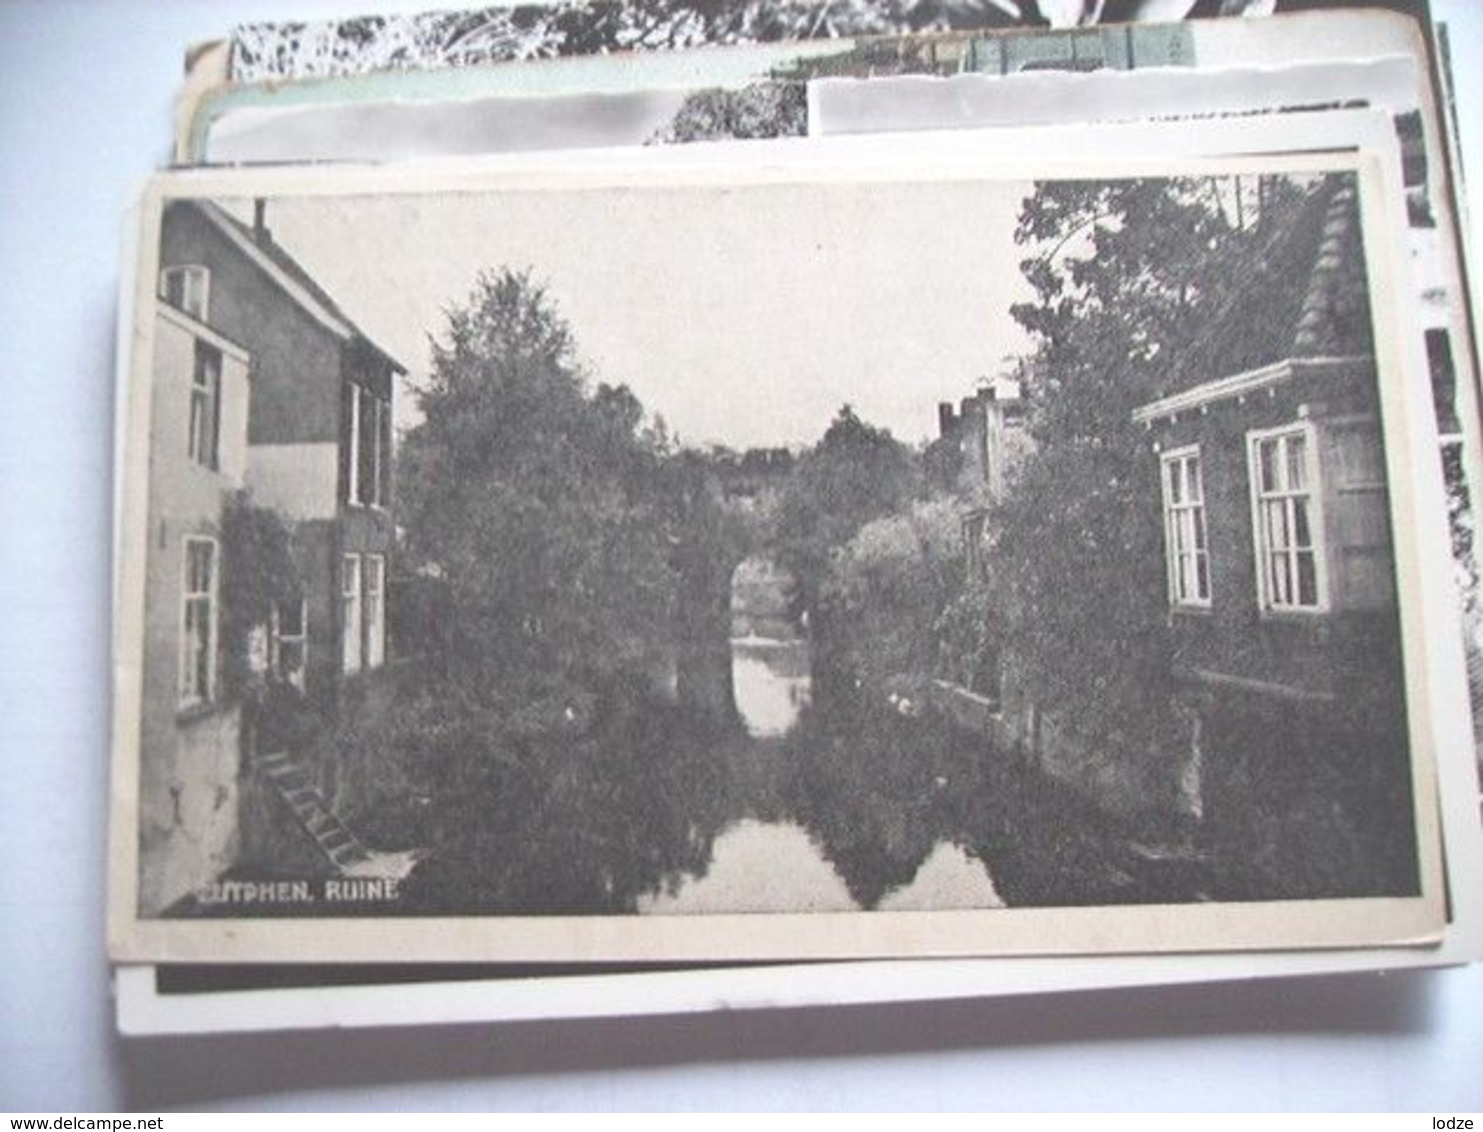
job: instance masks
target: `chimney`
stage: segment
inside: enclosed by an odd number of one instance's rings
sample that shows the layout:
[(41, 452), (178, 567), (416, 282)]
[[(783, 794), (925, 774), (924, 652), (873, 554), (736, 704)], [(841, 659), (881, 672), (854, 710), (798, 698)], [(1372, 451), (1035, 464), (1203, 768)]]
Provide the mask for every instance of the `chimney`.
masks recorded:
[(955, 421), (954, 405), (950, 402), (938, 402), (938, 412), (939, 436), (946, 436), (953, 428)]
[(259, 197), (254, 199), (254, 212), (253, 231), (254, 237), (259, 244), (267, 244), (271, 242), (271, 233), (265, 224), (266, 208), (266, 202), (264, 198)]

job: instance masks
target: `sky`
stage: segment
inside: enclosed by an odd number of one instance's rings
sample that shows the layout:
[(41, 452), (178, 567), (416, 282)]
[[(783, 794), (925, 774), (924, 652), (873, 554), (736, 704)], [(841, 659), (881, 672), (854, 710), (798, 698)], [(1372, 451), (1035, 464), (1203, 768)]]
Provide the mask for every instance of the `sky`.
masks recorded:
[[(413, 385), (428, 373), (428, 335), (441, 335), (448, 308), (466, 303), (479, 271), (528, 267), (545, 284), (572, 329), (591, 382), (624, 383), (688, 445), (722, 443), (735, 447), (813, 444), (843, 403), (910, 444), (935, 436), (938, 401), (960, 399), (1030, 344), (1008, 313), (1012, 303), (1028, 298), (1011, 232), (1028, 185), (979, 182), (581, 189), (270, 199), (265, 217), (275, 239), (306, 268), (375, 342), (405, 364)], [(403, 426), (415, 419), (404, 396), (397, 410)], [(250, 201), (228, 202), (238, 216), (251, 216)]]

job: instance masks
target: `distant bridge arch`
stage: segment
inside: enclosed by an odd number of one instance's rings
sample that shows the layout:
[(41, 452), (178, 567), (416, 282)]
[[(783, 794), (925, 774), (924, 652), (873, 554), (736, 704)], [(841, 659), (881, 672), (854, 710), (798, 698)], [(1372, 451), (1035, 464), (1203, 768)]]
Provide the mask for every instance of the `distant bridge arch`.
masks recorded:
[[(794, 461), (787, 449), (756, 449), (743, 453), (722, 453), (695, 460), (682, 493), (682, 509), (672, 559), (681, 583), (675, 618), (676, 690), (680, 704), (716, 722), (729, 725), (738, 721), (731, 676), (731, 638), (734, 632), (734, 598), (739, 569), (747, 562), (766, 563), (773, 572), (771, 516)], [(753, 587), (752, 597), (761, 602), (761, 587), (771, 583), (773, 573)], [(781, 620), (791, 613), (791, 609), (778, 615)]]

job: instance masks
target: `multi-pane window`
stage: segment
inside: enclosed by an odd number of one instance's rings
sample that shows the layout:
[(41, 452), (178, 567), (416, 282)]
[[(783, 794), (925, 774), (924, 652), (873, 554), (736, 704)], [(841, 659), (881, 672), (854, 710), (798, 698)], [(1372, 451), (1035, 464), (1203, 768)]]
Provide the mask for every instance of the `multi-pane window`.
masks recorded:
[(1163, 499), (1169, 599), (1172, 605), (1205, 607), (1210, 604), (1210, 566), (1202, 468), (1198, 448), (1192, 447), (1166, 453), (1162, 458)]
[(1300, 425), (1248, 435), (1259, 600), (1263, 609), (1278, 611), (1306, 611), (1327, 609), (1326, 583), (1319, 507), (1316, 440), (1310, 425)]
[(361, 576), (361, 556), (357, 554), (344, 554), (342, 558), (341, 595), (342, 669), (346, 674), (360, 671), (363, 662), (362, 639), (363, 630)]
[(204, 467), (215, 470), (219, 467), (220, 402), (222, 364), (221, 351), (207, 343), (196, 340), (189, 408), (188, 454), (192, 460)]
[(348, 423), (347, 500), (353, 503), (369, 506), (384, 506), (388, 500), (391, 445), (391, 416), (390, 405), (365, 386), (352, 383), (347, 386)]
[(364, 577), (363, 581), (365, 638), (364, 651), (365, 666), (370, 669), (383, 665), (385, 652), (385, 557), (378, 554), (366, 554), (363, 559)]
[(182, 626), (180, 656), (180, 701), (184, 707), (213, 700), (215, 693), (217, 626), (217, 545), (214, 539), (203, 537), (188, 537), (184, 543), (182, 598)]
[(270, 616), (269, 651), (268, 661), (271, 671), (280, 679), (303, 691), (308, 657), (307, 612), (304, 600), (276, 601)]
[(166, 303), (204, 322), (208, 316), (209, 284), (209, 273), (206, 267), (199, 265), (179, 265), (162, 268), (160, 275), (160, 295)]
[(379, 667), (385, 662), (385, 613), (386, 575), (385, 556), (381, 554), (346, 553), (342, 557), (342, 667), (346, 674)]

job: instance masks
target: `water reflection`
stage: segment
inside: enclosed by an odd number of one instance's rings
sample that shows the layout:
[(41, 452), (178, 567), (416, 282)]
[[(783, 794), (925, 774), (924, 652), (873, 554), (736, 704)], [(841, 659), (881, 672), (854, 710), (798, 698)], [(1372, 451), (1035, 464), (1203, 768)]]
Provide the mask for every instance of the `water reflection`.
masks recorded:
[(855, 909), (980, 908), (1004, 904), (997, 845), (1014, 855), (1017, 836), (998, 836), (993, 810), (981, 806), (997, 789), (983, 780), (984, 752), (979, 744), (936, 719), (904, 717), (884, 699), (827, 682), (824, 690), (809, 676), (807, 641), (734, 644), (733, 680), (738, 712), (727, 721), (634, 692), (606, 704), (585, 734), (553, 737), (483, 759), (452, 759), (464, 772), (444, 784), (436, 804), (446, 836), (406, 885), (406, 912), (545, 914), (831, 911)]
[[(730, 754), (735, 773), (751, 783), (745, 793), (752, 810), (778, 809), (785, 821), (745, 817), (717, 835), (704, 870), (669, 878), (655, 890), (638, 896), (635, 908), (643, 914), (679, 914), (703, 912), (804, 912), (854, 910), (874, 906), (893, 909), (995, 907), (1003, 904), (983, 863), (955, 844), (918, 832), (921, 792), (913, 785), (905, 794), (889, 793), (877, 813), (864, 813), (843, 798), (821, 799), (823, 809), (854, 813), (858, 838), (830, 839), (831, 821), (819, 822), (817, 835), (791, 817), (814, 809), (800, 789), (811, 770), (829, 769), (830, 729), (812, 718), (800, 728), (813, 699), (808, 640), (765, 637), (752, 634), (731, 640), (734, 700), (744, 729), (753, 742), (738, 745)], [(947, 780), (934, 773), (929, 793), (940, 790)], [(901, 751), (891, 750), (887, 758), (899, 763)], [(874, 784), (890, 786), (890, 774)], [(860, 742), (843, 745), (861, 753)]]
[(735, 704), (746, 732), (755, 738), (779, 738), (791, 731), (812, 695), (808, 641), (745, 637), (731, 640), (731, 668)]
[[(639, 896), (636, 910), (646, 915), (743, 912), (821, 912), (861, 910), (862, 906), (840, 874), (802, 827), (791, 823), (760, 822), (749, 817), (716, 838), (709, 867), (700, 875), (683, 877), (659, 891)], [(939, 841), (910, 882), (887, 893), (876, 905), (879, 910), (893, 911), (1003, 907), (985, 866), (958, 845)]]
[(709, 868), (702, 876), (684, 878), (670, 890), (641, 895), (636, 906), (640, 913), (677, 914), (753, 911), (822, 912), (855, 910), (857, 905), (842, 879), (799, 826), (744, 819), (716, 839)]
[(1101, 904), (1153, 898), (1108, 863), (1107, 840), (1085, 804), (1023, 769), (1014, 753), (990, 750), (984, 735), (966, 732), (932, 709), (906, 712), (883, 690), (860, 687), (852, 659), (809, 637), (790, 595), (791, 579), (766, 561), (748, 560), (733, 576), (730, 627), (680, 653), (670, 695), (643, 678), (605, 691), (581, 728), (502, 737), (501, 723), (440, 731), (443, 748), (425, 757), (439, 777), (422, 784), (438, 822), (415, 842), (436, 847), (404, 887), (406, 913), (578, 914), (953, 909), (1027, 905)]
[(883, 911), (928, 910), (950, 908), (990, 908), (1004, 905), (983, 862), (975, 858), (959, 845), (939, 841), (908, 886), (886, 894), (876, 906)]

